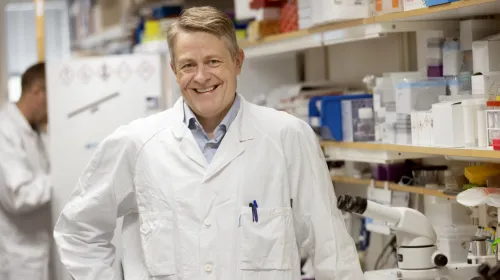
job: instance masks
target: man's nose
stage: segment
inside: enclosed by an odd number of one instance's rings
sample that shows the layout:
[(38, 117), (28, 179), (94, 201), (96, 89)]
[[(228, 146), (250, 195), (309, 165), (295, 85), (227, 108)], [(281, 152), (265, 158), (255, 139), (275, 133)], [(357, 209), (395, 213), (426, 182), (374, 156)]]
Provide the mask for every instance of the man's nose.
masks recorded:
[(210, 75), (207, 68), (203, 65), (202, 65), (197, 68), (196, 76), (195, 74), (194, 80), (198, 83), (203, 85), (204, 84), (209, 81), (210, 77)]

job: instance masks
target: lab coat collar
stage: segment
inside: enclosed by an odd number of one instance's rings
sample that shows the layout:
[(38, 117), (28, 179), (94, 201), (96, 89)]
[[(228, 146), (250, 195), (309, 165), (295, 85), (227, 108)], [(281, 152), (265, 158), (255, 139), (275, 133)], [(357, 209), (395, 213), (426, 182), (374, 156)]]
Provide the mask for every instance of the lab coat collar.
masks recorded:
[(176, 102), (173, 109), (176, 120), (176, 124), (173, 129), (173, 134), (180, 142), (180, 148), (187, 156), (200, 165), (206, 170), (203, 182), (209, 179), (246, 150), (244, 149), (249, 146), (247, 142), (254, 139), (256, 135), (254, 123), (250, 110), (251, 104), (246, 101), (240, 94), (240, 108), (238, 114), (226, 133), (224, 139), (219, 147), (211, 164), (208, 164), (203, 154), (200, 150), (192, 134), (184, 121), (184, 116), (183, 101), (182, 97)]
[(9, 113), (9, 114), (17, 125), (26, 133), (31, 134), (36, 134), (36, 132), (31, 126), (24, 115), (22, 113), (16, 105), (15, 103), (9, 103), (7, 109)]

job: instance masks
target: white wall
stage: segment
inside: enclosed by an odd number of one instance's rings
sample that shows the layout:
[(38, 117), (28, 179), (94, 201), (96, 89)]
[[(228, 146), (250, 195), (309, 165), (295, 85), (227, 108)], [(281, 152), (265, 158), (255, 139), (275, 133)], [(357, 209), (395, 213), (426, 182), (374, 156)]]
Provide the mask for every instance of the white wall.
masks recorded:
[(385, 72), (397, 72), (406, 70), (408, 62), (404, 55), (408, 52), (404, 34), (392, 34), (386, 37), (364, 41), (336, 45), (328, 47), (328, 64), (329, 80), (343, 86), (362, 86), (362, 80), (364, 76), (372, 74), (378, 76)]
[(238, 79), (238, 93), (242, 94), (246, 100), (250, 101), (254, 98), (262, 94), (266, 94), (277, 87), (284, 84), (293, 84), (298, 82), (299, 77), (297, 63), (297, 56), (293, 52), (288, 54), (276, 55), (263, 58), (258, 58), (246, 59), (243, 66), (243, 70)]

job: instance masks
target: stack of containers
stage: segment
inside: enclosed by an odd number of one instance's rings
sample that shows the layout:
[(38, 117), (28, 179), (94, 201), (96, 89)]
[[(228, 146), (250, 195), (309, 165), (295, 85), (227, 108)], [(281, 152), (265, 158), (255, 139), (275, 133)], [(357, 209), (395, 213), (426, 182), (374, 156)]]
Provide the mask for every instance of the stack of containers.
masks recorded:
[[(413, 126), (412, 125), (412, 112), (417, 111), (427, 111), (431, 109), (433, 104), (439, 102), (439, 96), (446, 95), (446, 79), (427, 79), (403, 79), (397, 84), (396, 97), (397, 127), (396, 125), (397, 144), (412, 144), (412, 127), (416, 128), (415, 127), (415, 122), (417, 126), (422, 126), (420, 114), (417, 120), (413, 121)], [(434, 120), (427, 120), (427, 114), (422, 114), (424, 121), (428, 121), (430, 126)], [(414, 119), (416, 117), (413, 113)]]
[(272, 35), (281, 33), (281, 25), (280, 21), (281, 15), (281, 8), (283, 1), (281, 0), (252, 0), (250, 3), (250, 8), (256, 10), (257, 10), (256, 20), (251, 22), (248, 26), (248, 40), (255, 41), (260, 39)]

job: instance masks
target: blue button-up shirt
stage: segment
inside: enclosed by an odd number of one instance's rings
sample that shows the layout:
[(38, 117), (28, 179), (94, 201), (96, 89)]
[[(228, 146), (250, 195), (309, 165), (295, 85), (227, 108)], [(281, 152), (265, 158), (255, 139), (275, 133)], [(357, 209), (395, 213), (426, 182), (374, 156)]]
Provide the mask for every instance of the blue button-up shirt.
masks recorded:
[(189, 107), (185, 101), (184, 104), (184, 109), (185, 115), (184, 119), (187, 126), (188, 126), (207, 161), (210, 164), (219, 146), (229, 127), (236, 117), (238, 113), (240, 106), (240, 99), (237, 94), (236, 97), (230, 109), (219, 125), (218, 125), (213, 134), (214, 138), (211, 139), (200, 124), (195, 115)]

